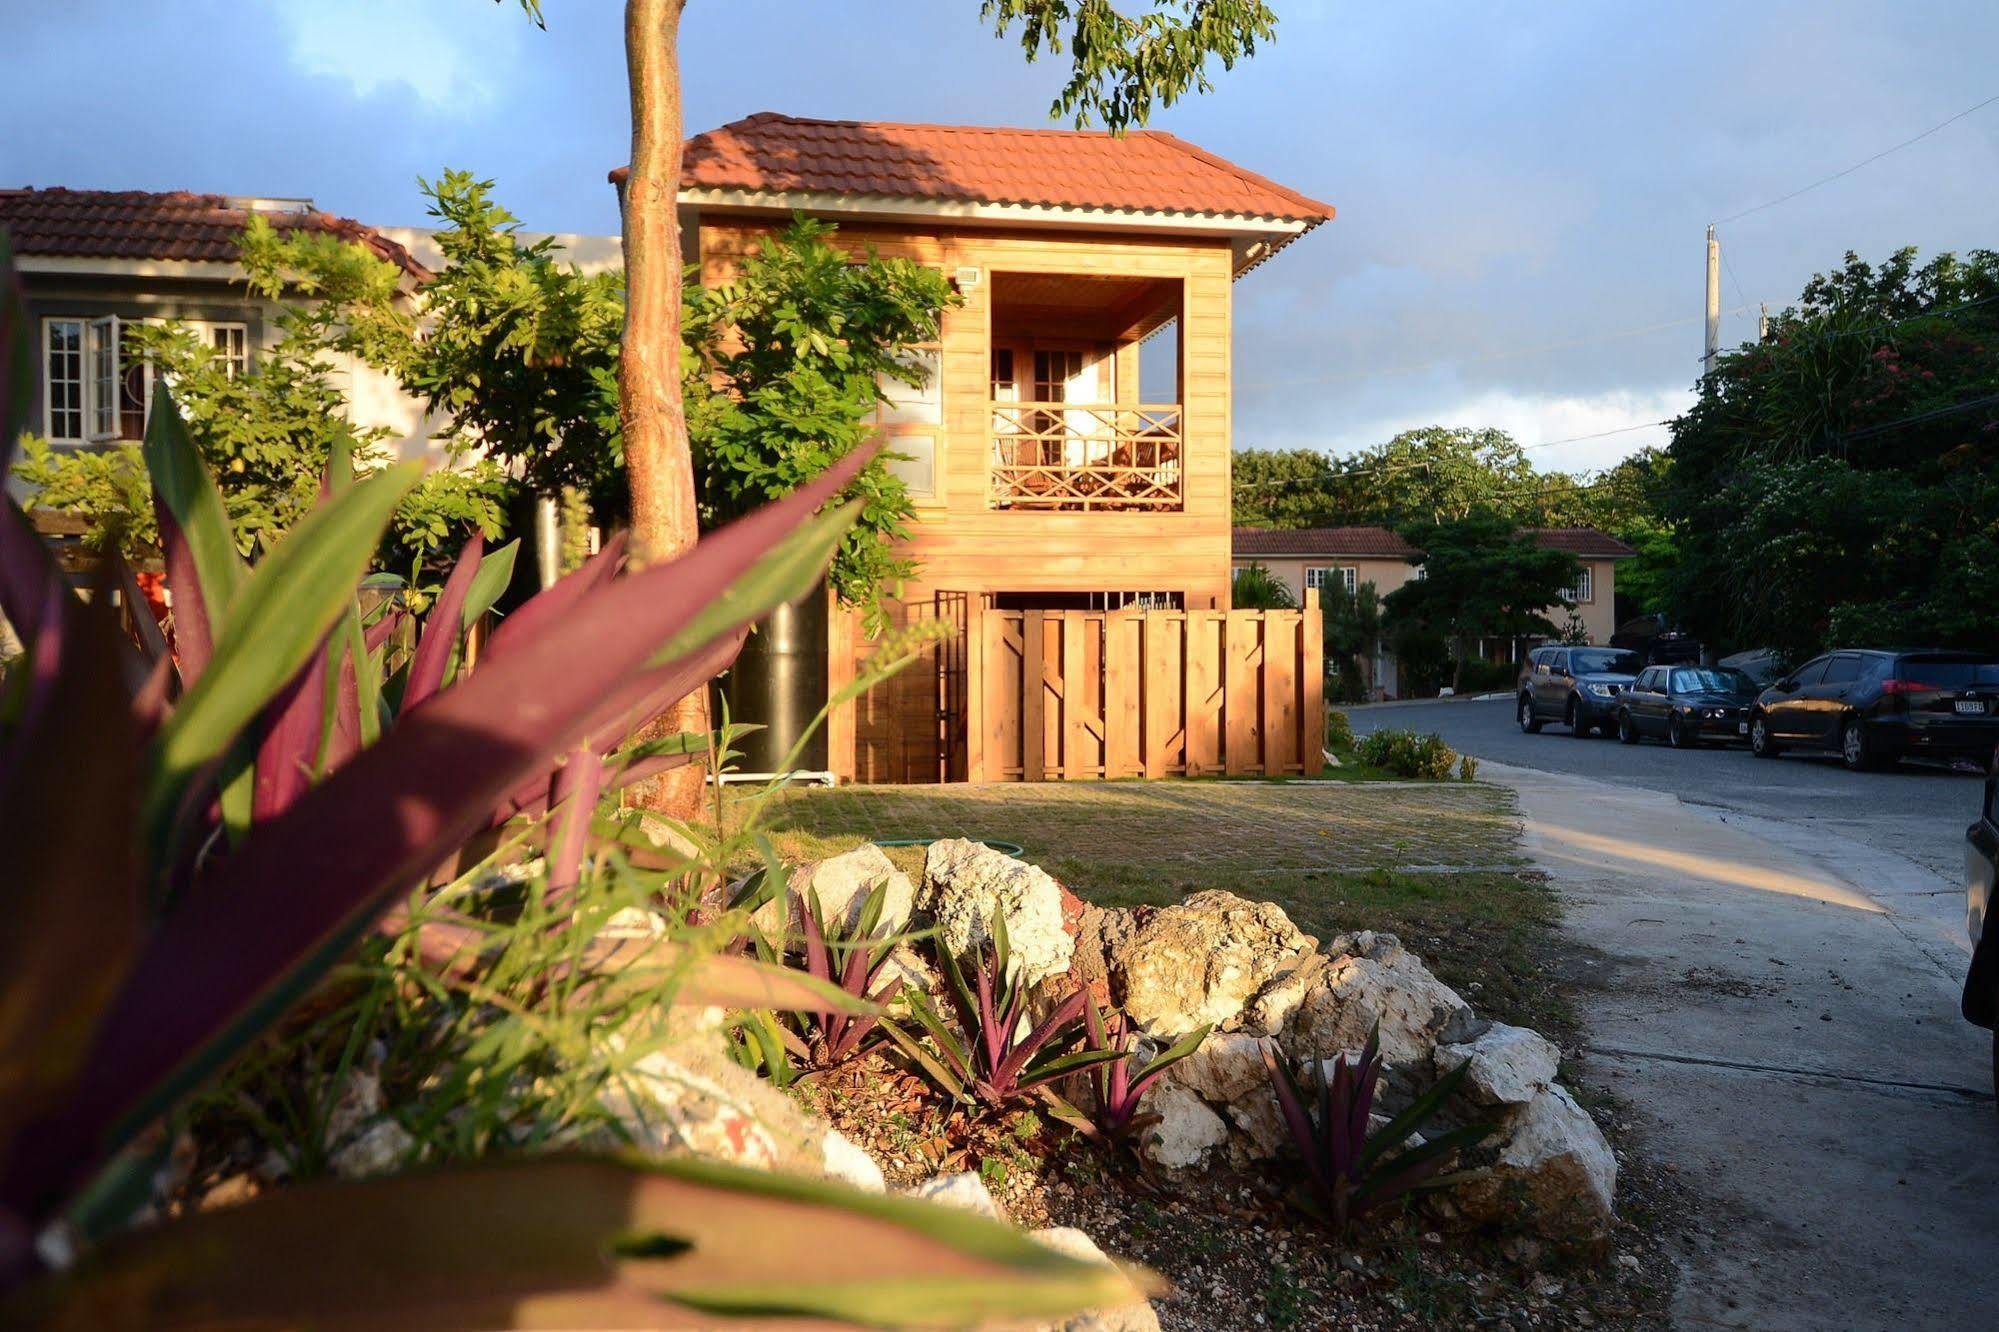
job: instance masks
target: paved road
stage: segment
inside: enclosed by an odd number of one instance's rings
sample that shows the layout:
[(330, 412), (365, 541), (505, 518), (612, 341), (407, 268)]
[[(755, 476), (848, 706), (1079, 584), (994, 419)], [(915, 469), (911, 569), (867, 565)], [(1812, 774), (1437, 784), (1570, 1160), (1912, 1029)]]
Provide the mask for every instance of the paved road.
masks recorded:
[(1519, 732), (1509, 700), (1371, 705), (1348, 710), (1356, 732), (1399, 727), (1441, 734), (1455, 749), (1499, 762), (1670, 793), (1685, 801), (1782, 821), (1805, 830), (1820, 829), (1908, 860), (1955, 885), (1961, 872), (1964, 829), (1975, 817), (1983, 786), (1977, 776), (1936, 766), (1908, 764), (1873, 773), (1849, 773), (1835, 759), (1793, 755), (1772, 761), (1755, 759), (1744, 746), (1679, 751), (1653, 741), (1629, 748), (1607, 738), (1574, 739), (1557, 723), (1535, 736)]

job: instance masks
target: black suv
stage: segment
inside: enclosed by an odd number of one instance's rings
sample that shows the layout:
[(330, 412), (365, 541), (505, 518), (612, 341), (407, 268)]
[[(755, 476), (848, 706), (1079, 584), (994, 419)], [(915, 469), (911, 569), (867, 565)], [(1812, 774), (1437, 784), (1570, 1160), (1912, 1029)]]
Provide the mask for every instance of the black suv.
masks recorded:
[(1750, 712), (1749, 735), (1753, 753), (1771, 758), (1788, 747), (1836, 752), (1850, 770), (1863, 770), (1908, 757), (1989, 760), (1999, 739), (1999, 656), (1940, 650), (1843, 650), (1813, 659), (1762, 692)]
[(1618, 698), (1646, 665), (1638, 652), (1608, 647), (1552, 645), (1534, 649), (1523, 664), (1517, 695), (1517, 718), (1522, 732), (1538, 733), (1546, 721), (1561, 721), (1578, 738), (1596, 731), (1607, 735), (1614, 729)]

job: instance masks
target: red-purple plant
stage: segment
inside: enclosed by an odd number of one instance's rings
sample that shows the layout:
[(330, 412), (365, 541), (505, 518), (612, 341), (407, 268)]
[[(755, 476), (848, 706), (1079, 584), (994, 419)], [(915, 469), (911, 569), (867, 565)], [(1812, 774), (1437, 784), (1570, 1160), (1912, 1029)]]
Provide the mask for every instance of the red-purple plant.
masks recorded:
[(1304, 1177), (1292, 1191), (1292, 1200), (1301, 1210), (1343, 1232), (1355, 1218), (1419, 1189), (1438, 1186), (1436, 1175), (1453, 1154), (1484, 1139), (1494, 1128), (1485, 1123), (1450, 1130), (1405, 1149), (1406, 1145), (1458, 1087), (1470, 1069), (1461, 1064), (1411, 1101), (1408, 1107), (1372, 1134), (1368, 1129), (1382, 1068), (1377, 1027), (1371, 1032), (1357, 1063), (1338, 1056), (1330, 1084), (1321, 1061), (1313, 1061), (1316, 1116), (1307, 1109), (1306, 1095), (1274, 1043), (1265, 1042), (1261, 1051), (1282, 1116), (1304, 1165)]
[(1112, 1146), (1122, 1145), (1157, 1121), (1159, 1116), (1141, 1112), (1142, 1098), (1151, 1085), (1170, 1067), (1193, 1054), (1212, 1030), (1212, 1025), (1202, 1026), (1150, 1060), (1141, 1061), (1133, 1055), (1136, 1034), (1128, 1016), (1114, 1009), (1106, 1018), (1086, 991), (1085, 1026), (1088, 1050), (1109, 1052), (1116, 1056), (1086, 1071), (1091, 1101), (1087, 1113), (1069, 1104), (1058, 1109), (1058, 1117), (1092, 1137)]
[(995, 914), (987, 940), (973, 953), (971, 981), (949, 947), (940, 940), (935, 953), (948, 982), (958, 1028), (954, 1032), (923, 993), (911, 988), (903, 995), (911, 1016), (929, 1038), (932, 1049), (891, 1020), (882, 1022), (883, 1033), (949, 1095), (997, 1108), (1009, 1105), (1066, 1077), (1122, 1057), (1119, 1052), (1103, 1049), (1068, 1052), (1077, 1039), (1088, 991), (1079, 989), (1058, 1004), (1040, 1023), (1023, 1032), (1028, 995), (1019, 971), (1013, 964), (1003, 912)]
[(818, 894), (810, 892), (800, 911), (804, 969), (823, 984), (843, 992), (857, 1002), (846, 1010), (829, 1007), (801, 1010), (795, 1015), (801, 1027), (804, 1062), (813, 1070), (831, 1069), (858, 1056), (881, 1039), (880, 1010), (894, 995), (895, 985), (879, 978), (898, 942), (892, 932), (876, 933), (886, 901), (887, 884), (883, 882), (868, 893), (850, 931), (828, 931)]

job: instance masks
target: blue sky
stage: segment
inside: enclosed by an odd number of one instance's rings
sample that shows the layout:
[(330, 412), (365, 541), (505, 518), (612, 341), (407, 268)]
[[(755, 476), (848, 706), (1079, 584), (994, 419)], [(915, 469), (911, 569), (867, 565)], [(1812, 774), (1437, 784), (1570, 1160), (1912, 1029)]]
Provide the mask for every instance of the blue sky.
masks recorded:
[[(1339, 207), (1340, 217), (1241, 282), (1237, 309), (1237, 445), (1357, 448), (1430, 422), (1503, 425), (1530, 445), (1657, 420), (1682, 408), (1698, 368), (1704, 224), (1832, 173), (1999, 92), (1999, 7), (1981, 0), (1894, 6), (1842, 2), (1494, 5), (1273, 0), (1281, 19), (1277, 43), (1154, 123)], [(11, 15), (0, 110), (0, 183), (308, 195), (324, 207), (382, 225), (424, 222), (416, 180), (453, 165), (497, 179), (501, 197), (535, 229), (610, 233), (617, 223), (604, 170), (623, 160), (627, 143), (619, 5), (610, 0), (546, 0), (547, 32), (526, 23), (513, 0), (72, 0)], [(691, 131), (766, 109), (829, 117), (1040, 124), (1062, 71), (1052, 62), (1031, 67), (979, 24), (976, 0), (690, 0), (682, 51)], [(1781, 305), (1849, 248), (1876, 258), (1903, 244), (1929, 251), (1999, 245), (1999, 104), (1843, 180), (1725, 227), (1724, 306)], [(1665, 433), (1653, 428), (1535, 452), (1542, 466), (1597, 467)], [(1725, 343), (1753, 333), (1753, 312), (1724, 320)]]

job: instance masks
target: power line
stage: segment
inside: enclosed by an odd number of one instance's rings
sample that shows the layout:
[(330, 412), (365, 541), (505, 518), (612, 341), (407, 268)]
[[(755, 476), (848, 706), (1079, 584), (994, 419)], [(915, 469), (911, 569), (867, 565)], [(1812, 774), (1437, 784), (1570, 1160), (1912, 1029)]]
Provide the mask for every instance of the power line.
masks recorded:
[(1922, 140), (1986, 107), (1999, 102), (1999, 93), (1988, 98), (1909, 138), (1848, 167), (1784, 195), (1753, 206), (1717, 220), (1716, 225), (1726, 224), (1789, 201), (1838, 180)]

